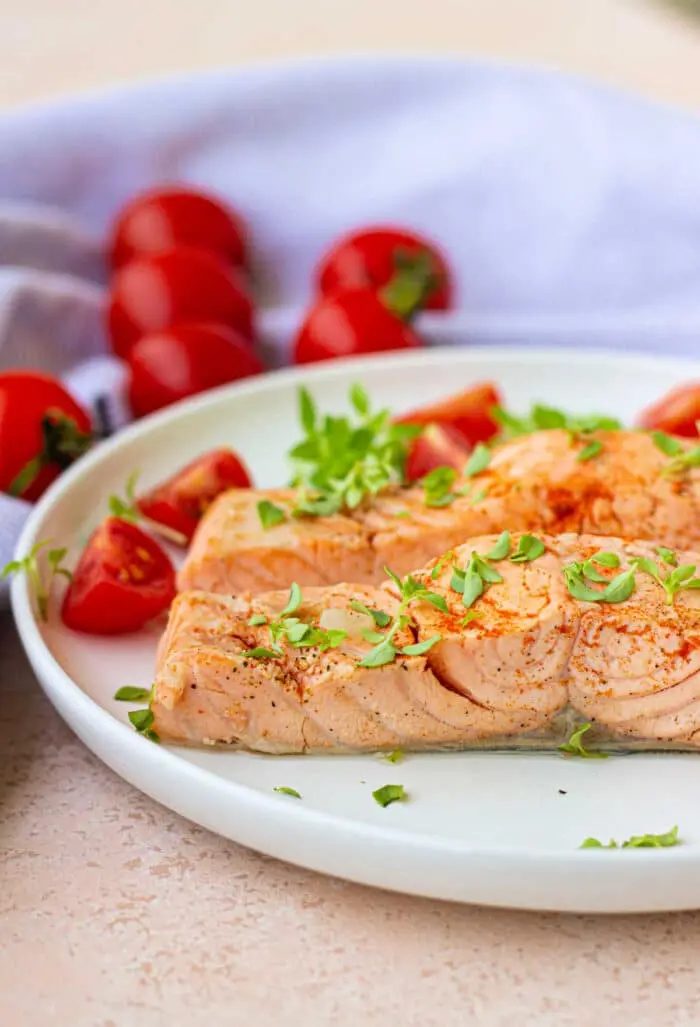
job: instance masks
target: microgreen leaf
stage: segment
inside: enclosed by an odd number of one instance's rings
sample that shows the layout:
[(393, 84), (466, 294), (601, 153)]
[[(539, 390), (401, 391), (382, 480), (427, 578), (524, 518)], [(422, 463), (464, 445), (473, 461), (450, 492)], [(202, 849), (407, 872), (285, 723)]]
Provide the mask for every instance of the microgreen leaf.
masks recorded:
[(128, 712), (128, 718), (132, 724), (139, 733), (143, 733), (152, 726), (155, 718), (153, 713), (150, 709), (146, 708)]
[(369, 397), (362, 385), (358, 383), (354, 383), (351, 387), (350, 392), (350, 399), (353, 407), (358, 414), (365, 417), (369, 414), (371, 405)]
[(581, 601), (592, 602), (599, 602), (603, 600), (603, 595), (602, 591), (593, 589), (586, 585), (583, 579), (582, 565), (576, 563), (564, 567), (563, 571), (567, 587), (571, 595), (575, 598)]
[(618, 603), (623, 602), (629, 598), (635, 590), (635, 578), (634, 569), (632, 568), (619, 574), (609, 582), (603, 591), (602, 596), (603, 601), (609, 603)]
[(267, 619), (265, 615), (261, 614), (254, 614), (249, 618), (248, 623), (251, 626), (261, 626), (267, 624)]
[(380, 806), (385, 807), (396, 801), (406, 801), (407, 795), (403, 785), (392, 784), (388, 784), (372, 792), (373, 797)]
[(433, 648), (436, 644), (442, 640), (442, 636), (438, 634), (426, 640), (406, 646), (400, 650), (402, 655), (414, 656), (421, 655)]
[(593, 560), (586, 560), (583, 565), (583, 574), (588, 580), (599, 583), (606, 583), (609, 579), (600, 573), (595, 566)]
[(300, 420), (304, 431), (308, 434), (312, 434), (316, 427), (317, 413), (315, 403), (309, 392), (305, 387), (301, 387), (299, 391), (299, 408)]
[(604, 415), (571, 415), (563, 411), (536, 403), (532, 408), (530, 414), (520, 417), (500, 407), (493, 408), (491, 412), (493, 417), (501, 425), (500, 442), (505, 440), (543, 430), (564, 429), (576, 437), (584, 436), (596, 431), (619, 430), (622, 426), (620, 420)]
[(393, 662), (397, 654), (397, 650), (390, 641), (384, 640), (367, 653), (361, 661), (359, 661), (359, 666), (369, 668), (374, 668), (388, 664)]
[(37, 614), (42, 621), (48, 621), (48, 601), (52, 583), (55, 576), (60, 574), (70, 580), (72, 576), (70, 571), (62, 566), (62, 561), (68, 551), (64, 548), (48, 550), (45, 554), (49, 572), (46, 583), (40, 567), (40, 558), (42, 553), (51, 542), (44, 540), (33, 545), (25, 557), (18, 560), (13, 560), (6, 564), (0, 572), (0, 580), (15, 574), (25, 573), (34, 594)]
[(465, 477), (472, 477), (482, 472), (489, 466), (491, 459), (491, 451), (489, 447), (483, 443), (478, 443), (466, 464), (463, 473)]
[(349, 604), (350, 608), (356, 611), (370, 616), (378, 627), (386, 627), (391, 621), (391, 616), (382, 610), (374, 609), (368, 607), (364, 604), (356, 600), (351, 600)]
[(300, 586), (295, 581), (291, 586), (289, 596), (285, 606), (280, 613), (280, 617), (284, 617), (296, 611), (302, 603), (302, 594)]
[(484, 554), (486, 559), (498, 561), (505, 559), (510, 552), (511, 546), (511, 536), (508, 530), (502, 532), (497, 541), (488, 553)]
[(396, 764), (404, 761), (404, 754), (401, 749), (397, 749), (381, 757), (384, 761), (391, 764)]
[(273, 788), (274, 792), (299, 799), (303, 798), (301, 795), (296, 789), (286, 786), (277, 786)]
[(431, 572), (430, 576), (433, 581), (437, 579), (444, 565), (444, 561), (440, 559), (436, 564)]
[(613, 552), (601, 551), (591, 558), (591, 560), (603, 567), (616, 568), (620, 566), (620, 560), (619, 555)]
[(258, 659), (277, 659), (283, 655), (281, 650), (276, 648), (275, 650), (260, 645), (249, 650), (245, 650), (240, 655), (245, 658)]
[(152, 690), (134, 686), (123, 686), (116, 691), (113, 697), (117, 701), (134, 702), (149, 701), (152, 697)]
[(429, 507), (440, 508), (451, 504), (458, 497), (452, 491), (452, 487), (457, 477), (457, 472), (454, 468), (447, 466), (441, 466), (434, 469), (421, 480), (421, 484), (425, 492), (425, 504)]
[(599, 440), (594, 440), (589, 443), (578, 453), (577, 458), (578, 462), (585, 462), (595, 457), (601, 453), (603, 449), (603, 443)]
[(265, 499), (257, 502), (257, 511), (259, 519), (264, 530), (268, 530), (272, 527), (285, 521), (285, 512), (278, 506)]
[(543, 541), (530, 534), (525, 534), (520, 537), (515, 553), (510, 556), (511, 562), (531, 562), (539, 558), (545, 551), (545, 545)]
[(655, 550), (658, 556), (667, 564), (673, 566), (677, 566), (677, 557), (675, 553), (672, 549), (663, 546), (659, 546)]
[(479, 611), (471, 609), (462, 619), (459, 624), (463, 627), (466, 627), (469, 623), (475, 619), (479, 618), (482, 615)]
[(677, 438), (660, 431), (652, 431), (651, 437), (656, 447), (665, 455), (671, 457), (676, 457), (681, 455), (685, 452), (683, 444)]
[(575, 756), (583, 758), (596, 758), (600, 759), (607, 758), (608, 754), (600, 752), (592, 752), (586, 749), (583, 743), (582, 738), (585, 733), (591, 729), (591, 723), (585, 723), (574, 731), (567, 742), (558, 747), (560, 751)]
[(469, 608), (482, 594), (484, 590), (484, 582), (481, 576), (477, 571), (471, 569), (467, 571), (463, 580), (463, 603), (465, 607)]
[(632, 836), (620, 845), (612, 838), (606, 845), (596, 838), (590, 837), (584, 840), (579, 848), (600, 848), (607, 849), (630, 848), (652, 848), (671, 847), (682, 843), (678, 837), (678, 827), (674, 826), (671, 830), (660, 834), (648, 834)]

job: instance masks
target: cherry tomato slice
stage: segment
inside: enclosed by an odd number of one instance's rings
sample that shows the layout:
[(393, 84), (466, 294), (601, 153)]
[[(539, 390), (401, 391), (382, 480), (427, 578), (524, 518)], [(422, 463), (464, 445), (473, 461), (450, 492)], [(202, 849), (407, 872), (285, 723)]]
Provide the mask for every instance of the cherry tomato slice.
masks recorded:
[(231, 488), (249, 488), (253, 483), (244, 462), (231, 450), (222, 448), (204, 454), (193, 461), (168, 480), (137, 500), (137, 507), (143, 515), (156, 522), (170, 527), (190, 540), (203, 514), (217, 496)]
[(423, 342), (411, 327), (388, 310), (378, 295), (371, 290), (361, 289), (323, 298), (312, 308), (301, 327), (294, 343), (294, 359), (296, 363), (307, 363), (343, 357), (419, 347)]
[(108, 330), (114, 352), (125, 359), (136, 341), (145, 335), (160, 331), (176, 324), (209, 322), (221, 324), (235, 329), (248, 339), (253, 339), (253, 305), (243, 275), (210, 253), (182, 247), (168, 252), (140, 258), (126, 265), (115, 275), (110, 294), (108, 312)]
[(144, 416), (180, 400), (215, 387), (262, 372), (265, 368), (246, 339), (236, 332), (220, 325), (193, 324), (173, 327), (158, 333), (145, 336), (134, 345), (128, 358), (129, 376), (128, 393), (132, 412), (136, 418)]
[(58, 381), (47, 375), (17, 370), (0, 374), (0, 490), (32, 502), (38, 499), (63, 470), (89, 448), (92, 440), (90, 419), (87, 412), (75, 401)]
[(503, 401), (495, 385), (491, 383), (480, 383), (460, 393), (433, 404), (417, 409), (396, 419), (397, 423), (426, 425), (432, 422), (455, 429), (469, 445), (473, 446), (479, 442), (487, 441), (498, 433), (500, 427), (493, 417), (491, 411), (494, 406), (503, 406)]
[(136, 257), (168, 251), (180, 246), (186, 246), (209, 251), (235, 266), (244, 267), (246, 263), (246, 232), (242, 219), (235, 212), (213, 197), (200, 191), (183, 187), (172, 186), (157, 188), (137, 195), (120, 212), (114, 224), (110, 249), (112, 267), (117, 269)]
[(387, 284), (397, 270), (403, 256), (414, 257), (424, 254), (430, 258), (436, 281), (424, 305), (426, 309), (437, 310), (449, 309), (452, 305), (452, 288), (451, 277), (445, 257), (433, 243), (416, 233), (400, 228), (378, 226), (358, 230), (340, 239), (321, 261), (316, 272), (319, 290), (324, 296), (341, 291), (365, 287), (377, 289)]
[(168, 608), (176, 593), (174, 569), (168, 557), (158, 543), (134, 524), (115, 517), (108, 517), (94, 532), (80, 558), (63, 601), (61, 614), (64, 624), (73, 630), (95, 635), (114, 635), (137, 631), (149, 621)]
[(656, 403), (648, 408), (640, 415), (639, 426), (648, 430), (658, 430), (670, 434), (696, 438), (698, 434), (697, 423), (700, 419), (700, 383), (689, 383), (672, 390)]
[(451, 467), (459, 471), (463, 469), (471, 452), (471, 448), (458, 431), (446, 425), (431, 424), (415, 439), (411, 441), (406, 464), (406, 481), (417, 482), (438, 467)]

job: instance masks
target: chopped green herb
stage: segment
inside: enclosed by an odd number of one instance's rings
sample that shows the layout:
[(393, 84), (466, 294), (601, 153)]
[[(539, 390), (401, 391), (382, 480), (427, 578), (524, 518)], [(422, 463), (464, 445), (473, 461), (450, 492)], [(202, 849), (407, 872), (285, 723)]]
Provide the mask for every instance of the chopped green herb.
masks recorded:
[(249, 650), (242, 651), (241, 656), (245, 658), (258, 659), (275, 659), (279, 658), (283, 655), (282, 650), (277, 648), (273, 649), (261, 646), (257, 646)]
[(603, 443), (599, 440), (593, 440), (582, 449), (577, 456), (577, 460), (580, 462), (585, 462), (599, 455), (603, 449)]
[(502, 575), (474, 551), (472, 554), (469, 563), (464, 571), (454, 565), (451, 586), (453, 590), (462, 594), (464, 606), (468, 608), (483, 594), (485, 585), (499, 583), (503, 581)]
[(436, 564), (433, 569), (430, 576), (433, 581), (437, 579), (444, 565), (444, 561), (440, 559)]
[(615, 568), (619, 567), (620, 563), (620, 557), (614, 552), (601, 551), (591, 558), (592, 561), (604, 567)]
[(256, 614), (249, 617), (248, 624), (251, 626), (261, 626), (267, 624), (267, 618), (262, 614)]
[(425, 506), (439, 508), (450, 505), (458, 496), (452, 491), (452, 487), (457, 477), (457, 472), (454, 468), (447, 466), (441, 466), (434, 469), (421, 480), (421, 484), (425, 492)]
[(142, 733), (151, 727), (154, 721), (154, 714), (149, 708), (130, 711), (128, 715), (129, 720), (138, 732)]
[(406, 616), (406, 611), (413, 601), (428, 602), (445, 614), (449, 611), (444, 597), (427, 589), (409, 574), (403, 581), (386, 566), (384, 571), (396, 586), (402, 598), (387, 634), (364, 634), (372, 642), (376, 637), (376, 645), (359, 661), (359, 666), (371, 668), (391, 663), (399, 653), (403, 655), (416, 655), (430, 648), (440, 640), (440, 636), (435, 636), (429, 640), (410, 645), (400, 650), (395, 647), (394, 639), (398, 631), (410, 623), (410, 618)]
[(609, 603), (618, 603), (626, 601), (634, 592), (636, 583), (633, 568), (618, 574), (614, 579), (610, 580), (603, 591), (603, 601)]
[(480, 502), (486, 498), (488, 493), (486, 489), (482, 489), (477, 492), (471, 496), (471, 503), (474, 504)]
[(474, 569), (468, 569), (463, 579), (463, 587), (461, 590), (463, 594), (463, 605), (468, 608), (483, 594), (484, 588), (484, 581), (480, 574)]
[(539, 558), (545, 551), (545, 545), (543, 541), (530, 534), (525, 534), (520, 537), (515, 553), (510, 556), (511, 562), (531, 562)]
[(589, 580), (598, 583), (606, 583), (609, 579), (598, 571), (592, 558), (583, 563), (583, 575)]
[(464, 468), (463, 475), (468, 478), (472, 477), (482, 472), (489, 466), (491, 459), (491, 450), (486, 444), (478, 442)]
[(585, 563), (573, 563), (563, 568), (566, 584), (571, 595), (578, 600), (589, 602), (598, 602), (617, 603), (622, 602), (629, 598), (635, 589), (635, 582), (634, 567), (619, 574), (607, 583), (605, 588), (600, 590), (592, 588), (585, 583)]
[(291, 586), (289, 596), (286, 605), (282, 610), (280, 616), (283, 617), (296, 611), (302, 602), (302, 593), (299, 585), (295, 581)]
[(573, 732), (568, 741), (558, 747), (560, 751), (575, 756), (586, 758), (596, 758), (600, 759), (607, 758), (608, 754), (601, 752), (592, 752), (586, 749), (581, 738), (591, 727), (591, 723), (586, 723)]
[(148, 689), (132, 686), (123, 686), (117, 690), (114, 695), (114, 699), (119, 701), (132, 702), (150, 701), (152, 694), (152, 689)]
[(613, 838), (606, 844), (593, 837), (586, 838), (579, 848), (601, 848), (606, 849), (629, 848), (652, 848), (671, 847), (682, 843), (678, 837), (678, 827), (674, 826), (670, 831), (660, 834), (648, 834), (636, 836), (632, 836), (620, 845)]
[(657, 448), (665, 455), (671, 457), (676, 457), (684, 454), (685, 450), (683, 445), (677, 438), (660, 431), (653, 431), (650, 436)]
[(658, 546), (655, 551), (664, 562), (672, 566), (677, 566), (677, 557), (674, 551), (664, 546)]
[(426, 640), (406, 646), (400, 650), (401, 654), (406, 655), (422, 655), (433, 647), (442, 640), (442, 636), (438, 634)]
[(295, 789), (287, 786), (278, 786), (273, 788), (274, 792), (300, 799), (302, 798), (301, 794)]
[(692, 565), (676, 566), (664, 576), (655, 562), (647, 558), (636, 558), (631, 562), (634, 566), (648, 574), (665, 589), (667, 605), (673, 605), (676, 594), (680, 591), (689, 589), (694, 590), (700, 588), (700, 578), (694, 577), (696, 566)]
[[(48, 618), (48, 601), (53, 579), (59, 575), (65, 577), (68, 581), (72, 580), (71, 572), (61, 564), (67, 553), (67, 548), (52, 549), (42, 553), (51, 542), (47, 540), (35, 544), (24, 558), (11, 561), (0, 571), (0, 579), (6, 578), (14, 574), (25, 573), (33, 590), (38, 616), (44, 623)], [(40, 568), (40, 555), (45, 555), (49, 570), (48, 581), (44, 582), (42, 572)]]
[(268, 530), (272, 527), (285, 521), (285, 514), (283, 510), (268, 500), (262, 500), (257, 503), (257, 512), (262, 526), (264, 530)]
[(475, 619), (479, 618), (482, 615), (479, 611), (471, 609), (462, 619), (460, 623), (461, 627), (466, 627), (469, 623)]
[(686, 450), (682, 442), (675, 437), (659, 431), (653, 431), (651, 435), (653, 442), (662, 453), (670, 458), (668, 465), (664, 468), (663, 473), (670, 476), (678, 475), (683, 473), (690, 468), (700, 466), (700, 446), (694, 446)]
[(404, 754), (401, 749), (397, 749), (392, 752), (383, 756), (382, 759), (386, 762), (392, 764), (396, 764), (404, 761)]
[(373, 797), (380, 806), (385, 807), (396, 801), (406, 801), (407, 795), (403, 785), (388, 784), (372, 792)]
[(504, 559), (509, 555), (511, 547), (511, 536), (508, 530), (502, 532), (497, 541), (489, 552), (485, 553), (485, 559), (499, 561)]
[(577, 416), (540, 404), (534, 404), (529, 415), (519, 417), (499, 407), (493, 408), (491, 412), (495, 420), (500, 424), (502, 429), (499, 439), (501, 441), (543, 430), (562, 429), (569, 431), (574, 436), (586, 435), (599, 430), (618, 430), (623, 426), (619, 420), (602, 415)]
[(349, 604), (350, 608), (357, 612), (370, 616), (378, 627), (386, 627), (391, 621), (391, 616), (384, 611), (372, 609), (368, 607), (364, 604), (356, 600), (351, 600)]

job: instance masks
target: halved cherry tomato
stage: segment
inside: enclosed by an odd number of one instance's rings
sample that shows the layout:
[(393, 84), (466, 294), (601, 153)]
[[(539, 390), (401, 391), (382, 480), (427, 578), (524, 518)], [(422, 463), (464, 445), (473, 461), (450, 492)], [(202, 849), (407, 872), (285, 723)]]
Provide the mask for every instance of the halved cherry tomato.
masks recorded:
[(203, 514), (216, 497), (231, 488), (246, 488), (252, 485), (251, 477), (244, 463), (232, 450), (222, 448), (204, 454), (193, 461), (169, 479), (137, 500), (137, 507), (144, 516), (158, 523), (170, 527), (190, 540)]
[(638, 426), (648, 430), (658, 430), (670, 434), (688, 437), (698, 437), (697, 421), (700, 421), (700, 382), (680, 386), (672, 390), (656, 403), (641, 413)]
[(247, 340), (238, 333), (221, 325), (193, 324), (174, 327), (142, 338), (132, 348), (127, 361), (129, 369), (128, 395), (134, 417), (141, 417), (185, 398), (226, 383), (260, 373), (265, 368)]
[(248, 339), (253, 338), (253, 305), (243, 276), (236, 268), (226, 266), (220, 258), (204, 251), (183, 247), (171, 251), (135, 259), (116, 273), (110, 293), (108, 313), (108, 328), (113, 350), (119, 357), (126, 358), (135, 342), (145, 335), (168, 328), (172, 325), (204, 322), (222, 324), (235, 329)]
[(246, 263), (246, 234), (242, 219), (223, 203), (198, 190), (175, 186), (165, 186), (139, 194), (122, 209), (115, 221), (110, 249), (112, 266), (117, 269), (136, 257), (168, 251), (179, 246), (187, 246), (205, 250), (217, 255), (236, 266), (244, 267)]
[(19, 370), (0, 373), (0, 490), (29, 501), (35, 501), (65, 468), (86, 451), (92, 442), (91, 423), (87, 412), (75, 401), (58, 381), (48, 375)]
[(322, 294), (327, 295), (350, 289), (366, 287), (377, 289), (387, 284), (401, 265), (402, 259), (420, 256), (429, 258), (433, 274), (433, 284), (423, 305), (427, 309), (437, 310), (450, 308), (452, 288), (450, 273), (444, 256), (434, 244), (416, 233), (400, 228), (378, 226), (358, 230), (340, 239), (321, 261), (317, 270), (318, 285)]
[(493, 406), (503, 406), (503, 400), (495, 385), (491, 383), (480, 383), (460, 393), (413, 411), (396, 419), (398, 424), (414, 424), (425, 425), (434, 423), (454, 428), (470, 446), (488, 440), (498, 433), (499, 427), (491, 412)]
[(357, 289), (321, 299), (309, 312), (296, 337), (293, 349), (295, 362), (301, 364), (343, 357), (419, 347), (423, 342), (411, 327), (387, 308), (378, 293), (367, 289)]
[(108, 517), (94, 532), (80, 558), (64, 598), (61, 615), (66, 627), (89, 634), (112, 635), (137, 631), (149, 621), (168, 608), (175, 595), (175, 571), (168, 557), (158, 543), (134, 524), (116, 517)]
[(438, 467), (449, 466), (460, 472), (464, 467), (472, 450), (459, 432), (447, 425), (430, 424), (418, 437), (411, 441), (406, 464), (406, 481), (411, 482), (418, 481)]

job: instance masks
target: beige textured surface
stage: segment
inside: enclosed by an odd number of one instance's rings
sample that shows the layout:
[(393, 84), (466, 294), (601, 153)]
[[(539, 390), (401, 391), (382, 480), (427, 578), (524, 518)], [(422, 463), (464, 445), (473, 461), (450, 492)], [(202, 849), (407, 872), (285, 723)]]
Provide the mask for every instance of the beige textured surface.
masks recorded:
[(11, 103), (128, 78), (284, 56), (364, 50), (427, 50), (477, 54), (522, 61), (534, 61), (601, 78), (609, 82), (696, 108), (700, 107), (700, 20), (692, 21), (673, 6), (650, 0), (254, 0), (92, 0), (0, 0), (0, 102)]
[(93, 758), (60, 721), (34, 683), (7, 619), (0, 619), (0, 1018), (3, 1027), (294, 1027), (472, 1027), (598, 1027), (609, 1022), (647, 1027), (677, 1027), (700, 1024), (700, 914), (623, 918), (540, 915), (453, 906), (382, 893), (311, 874), (251, 853), (187, 823), (133, 790)]

